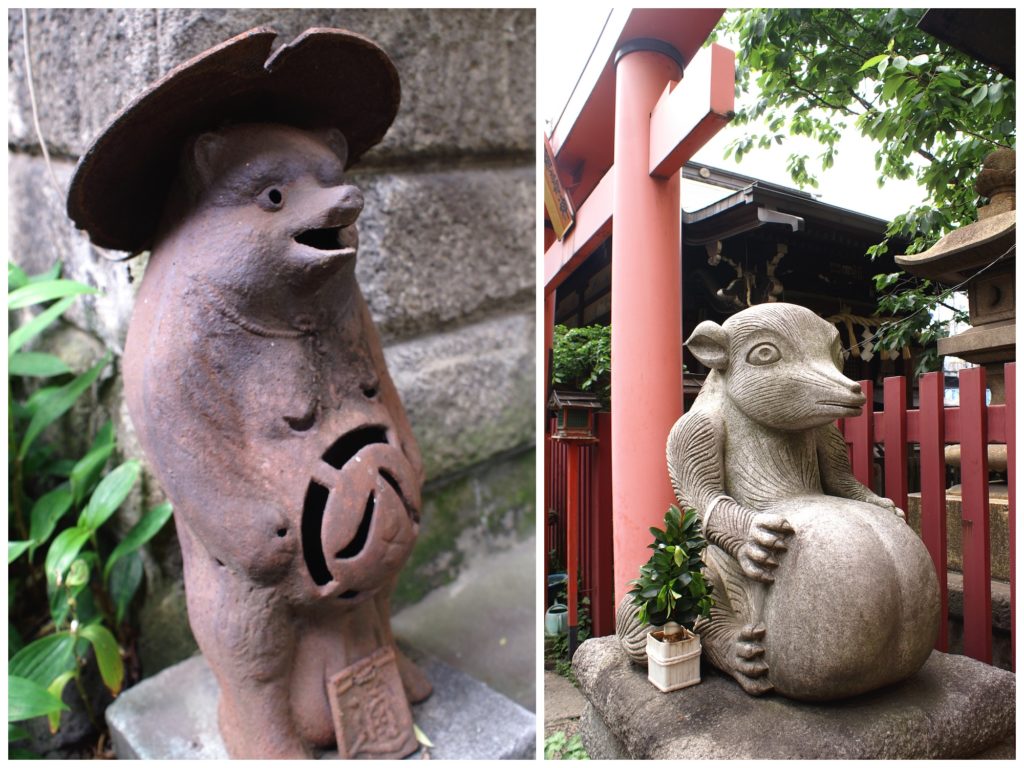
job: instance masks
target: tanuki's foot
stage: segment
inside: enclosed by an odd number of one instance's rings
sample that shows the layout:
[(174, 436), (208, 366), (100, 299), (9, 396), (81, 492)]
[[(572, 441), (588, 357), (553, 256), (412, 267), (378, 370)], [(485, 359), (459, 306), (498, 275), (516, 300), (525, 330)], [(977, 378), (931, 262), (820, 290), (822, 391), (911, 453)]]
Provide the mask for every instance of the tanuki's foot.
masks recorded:
[(773, 686), (767, 678), (769, 668), (763, 657), (765, 652), (763, 640), (766, 631), (763, 624), (752, 625), (748, 624), (740, 630), (734, 646), (735, 658), (731, 672), (734, 678), (749, 695), (761, 695), (772, 690)]

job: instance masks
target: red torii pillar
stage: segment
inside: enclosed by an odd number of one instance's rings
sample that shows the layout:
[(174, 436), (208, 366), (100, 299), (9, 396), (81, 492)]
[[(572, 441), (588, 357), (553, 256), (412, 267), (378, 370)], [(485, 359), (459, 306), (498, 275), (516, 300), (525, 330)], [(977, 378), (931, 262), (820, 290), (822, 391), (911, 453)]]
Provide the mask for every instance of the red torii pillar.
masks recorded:
[(659, 521), (673, 498), (665, 470), (664, 447), (667, 434), (682, 412), (682, 339), (680, 175), (677, 168), (663, 179), (650, 174), (651, 113), (667, 85), (682, 78), (682, 65), (664, 48), (652, 51), (653, 40), (625, 45), (617, 54), (615, 121), (611, 320), (611, 389), (613, 394), (612, 445), (615, 577), (617, 605), (632, 579), (639, 577), (638, 566), (647, 559), (651, 522)]
[[(614, 157), (613, 165), (575, 212), (574, 228), (545, 252), (545, 325), (553, 322), (554, 290), (612, 230), (612, 481), (614, 581), (616, 605), (648, 557), (649, 527), (660, 523), (673, 496), (666, 472), (665, 443), (672, 425), (682, 412), (682, 352), (680, 167), (731, 119), (734, 101), (734, 53), (716, 44), (701, 50), (687, 63), (671, 44), (646, 38), (621, 42), (616, 55)], [(545, 358), (550, 350), (550, 334), (545, 327)]]

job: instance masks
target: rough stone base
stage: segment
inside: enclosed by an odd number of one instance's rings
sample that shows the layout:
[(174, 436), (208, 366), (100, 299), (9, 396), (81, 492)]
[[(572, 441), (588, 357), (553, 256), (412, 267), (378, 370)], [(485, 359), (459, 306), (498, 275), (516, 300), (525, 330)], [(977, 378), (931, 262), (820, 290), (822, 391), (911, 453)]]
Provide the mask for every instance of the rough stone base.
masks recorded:
[(589, 703), (580, 725), (584, 744), (592, 759), (854, 759), (941, 759), (1014, 755), (1015, 675), (968, 658), (933, 652), (923, 669), (904, 683), (844, 701), (821, 704), (800, 703), (771, 695), (756, 699), (745, 694), (736, 683), (703, 664), (701, 685), (662, 695), (647, 681), (646, 671), (629, 662), (614, 636), (587, 640), (574, 655), (573, 670)]
[[(195, 656), (170, 668), (126, 691), (105, 711), (115, 753), (119, 759), (224, 759), (228, 757), (217, 727), (217, 682), (202, 656)], [(534, 714), (473, 678), (430, 657), (411, 653), (433, 684), (435, 690), (428, 700), (413, 707), (413, 720), (435, 746), (421, 749), (409, 759), (530, 759), (536, 756), (536, 726)], [(336, 753), (327, 752), (323, 758), (336, 757)]]

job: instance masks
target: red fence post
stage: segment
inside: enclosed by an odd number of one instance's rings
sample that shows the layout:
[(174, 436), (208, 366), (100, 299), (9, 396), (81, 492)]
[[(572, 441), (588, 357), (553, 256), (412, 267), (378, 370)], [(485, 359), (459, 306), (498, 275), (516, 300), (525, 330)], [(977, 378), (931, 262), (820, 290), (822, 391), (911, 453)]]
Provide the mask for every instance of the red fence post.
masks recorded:
[(846, 419), (846, 427), (845, 432), (846, 438), (851, 444), (851, 456), (852, 470), (857, 480), (866, 486), (873, 489), (873, 464), (872, 460), (874, 436), (873, 431), (874, 421), (873, 382), (864, 379), (859, 383), (866, 398), (866, 403), (860, 415)]
[(942, 372), (933, 372), (924, 375), (919, 381), (919, 404), (918, 425), (920, 450), (921, 500), (921, 529), (922, 539), (932, 559), (938, 580), (941, 611), (939, 634), (934, 648), (944, 652), (948, 650), (948, 605), (947, 560), (946, 504), (945, 495), (945, 425), (943, 404), (944, 394), (944, 377)]
[(962, 505), (964, 654), (989, 664), (992, 657), (988, 476), (987, 446), (988, 438), (984, 368), (974, 367), (960, 370), (960, 439), (961, 449)]
[(901, 509), (905, 511), (907, 506), (907, 392), (906, 379), (902, 377), (887, 377), (884, 381), (884, 391), (883, 438), (885, 449), (885, 495), (889, 498)]
[(571, 659), (576, 647), (578, 622), (577, 589), (579, 543), (580, 493), (580, 446), (574, 442), (567, 445), (568, 453), (566, 508), (566, 554), (568, 579), (567, 590), (569, 646), (569, 658)]
[(1008, 512), (1011, 612), (1010, 628), (1011, 636), (1012, 662), (1015, 670), (1015, 502), (1015, 375), (1015, 362), (1004, 365), (1005, 383), (1006, 422), (1005, 426), (1008, 468)]

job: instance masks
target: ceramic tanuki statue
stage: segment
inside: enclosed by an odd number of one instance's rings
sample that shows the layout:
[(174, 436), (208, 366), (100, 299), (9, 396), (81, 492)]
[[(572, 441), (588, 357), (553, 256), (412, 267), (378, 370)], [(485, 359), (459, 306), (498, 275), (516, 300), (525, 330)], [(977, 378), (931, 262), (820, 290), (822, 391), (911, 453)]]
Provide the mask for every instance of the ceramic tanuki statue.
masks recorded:
[[(800, 306), (772, 303), (750, 307), (718, 325), (708, 320), (698, 324), (686, 346), (711, 371), (693, 407), (672, 429), (667, 442), (668, 471), (679, 502), (697, 509), (708, 541), (704, 559), (716, 602), (710, 618), (700, 620), (696, 627), (710, 661), (755, 696), (772, 690), (795, 699), (826, 700), (851, 696), (902, 680), (917, 671), (928, 658), (937, 634), (939, 617), (938, 584), (928, 552), (891, 501), (876, 495), (852, 477), (845, 442), (833, 421), (858, 414), (866, 401), (858, 384), (843, 376), (839, 335), (833, 326)], [(619, 629), (620, 637), (635, 629), (635, 618)]]
[[(416, 750), (409, 704), (430, 695), (430, 683), (395, 647), (389, 624), (389, 593), (418, 533), (422, 469), (420, 455), (383, 357), (379, 340), (354, 275), (362, 194), (343, 179), (347, 164), (381, 138), (397, 110), (397, 76), (388, 58), (370, 41), (338, 30), (311, 30), (265, 62), (274, 33), (256, 29), (176, 69), (123, 112), (80, 163), (68, 203), (72, 216), (99, 244), (152, 251), (134, 310), (124, 355), (125, 396), (139, 439), (174, 508), (183, 557), (189, 618), (196, 639), (220, 685), (220, 731), (232, 758), (302, 757), (335, 744), (341, 757), (402, 757)], [(106, 201), (112, 194), (153, 225), (121, 227)], [(166, 181), (135, 177), (135, 160), (146, 174), (167, 173)]]

